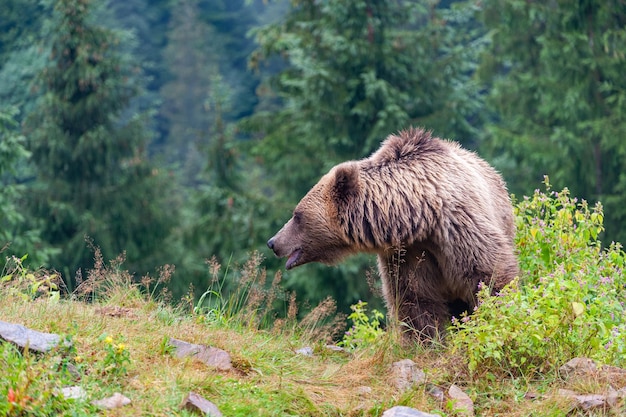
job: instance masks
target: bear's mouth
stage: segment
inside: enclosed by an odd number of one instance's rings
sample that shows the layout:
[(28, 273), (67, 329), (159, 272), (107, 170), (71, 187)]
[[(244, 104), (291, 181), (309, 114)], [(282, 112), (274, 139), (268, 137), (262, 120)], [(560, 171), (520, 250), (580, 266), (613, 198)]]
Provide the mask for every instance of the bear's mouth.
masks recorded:
[(295, 249), (289, 256), (286, 262), (286, 269), (290, 269), (296, 266), (297, 266), (299, 260), (301, 256), (301, 250), (299, 249)]

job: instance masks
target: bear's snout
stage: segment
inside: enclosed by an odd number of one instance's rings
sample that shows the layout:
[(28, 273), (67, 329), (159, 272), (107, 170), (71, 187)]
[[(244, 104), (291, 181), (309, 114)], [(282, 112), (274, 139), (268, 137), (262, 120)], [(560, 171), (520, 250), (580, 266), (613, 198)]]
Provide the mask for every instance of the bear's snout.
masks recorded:
[(267, 242), (267, 246), (274, 251), (274, 244), (275, 238), (273, 237), (274, 238), (270, 238)]

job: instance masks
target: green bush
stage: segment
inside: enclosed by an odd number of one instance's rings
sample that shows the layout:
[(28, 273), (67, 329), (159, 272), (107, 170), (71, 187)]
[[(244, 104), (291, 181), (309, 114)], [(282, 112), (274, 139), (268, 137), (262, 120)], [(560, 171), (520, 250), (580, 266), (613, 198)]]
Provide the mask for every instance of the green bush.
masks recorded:
[(356, 304), (351, 306), (352, 313), (347, 317), (353, 324), (347, 332), (345, 332), (343, 339), (339, 343), (340, 346), (344, 346), (350, 350), (354, 350), (358, 348), (366, 347), (372, 345), (378, 338), (384, 334), (380, 321), (384, 319), (384, 315), (376, 309), (372, 310), (371, 316), (367, 316), (367, 302), (360, 301)]
[(515, 374), (529, 375), (552, 370), (573, 357), (586, 356), (611, 365), (626, 366), (626, 325), (624, 288), (626, 281), (624, 270), (625, 256), (620, 244), (614, 243), (603, 249), (598, 238), (603, 229), (602, 205), (598, 204), (591, 210), (586, 202), (571, 198), (567, 189), (557, 193), (550, 190), (549, 180), (545, 178), (546, 192), (536, 191), (531, 199), (527, 197), (516, 205), (517, 241), (521, 271), (520, 277), (495, 296), (489, 296), (488, 289), (481, 290), (479, 297), (480, 305), (472, 315), (453, 319), (451, 337), (452, 347), (467, 356), (470, 372), (495, 372), (500, 369), (506, 369)]

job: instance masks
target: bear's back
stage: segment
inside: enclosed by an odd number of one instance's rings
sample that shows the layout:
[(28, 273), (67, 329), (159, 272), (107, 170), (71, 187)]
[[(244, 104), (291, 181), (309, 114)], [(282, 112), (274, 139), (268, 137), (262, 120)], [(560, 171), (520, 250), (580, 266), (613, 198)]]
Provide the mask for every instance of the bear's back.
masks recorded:
[[(511, 239), (514, 234), (514, 220), (510, 198), (504, 181), (499, 173), (490, 165), (476, 154), (463, 148), (456, 142), (439, 139), (432, 136), (430, 132), (417, 128), (412, 128), (388, 137), (371, 157), (363, 161), (363, 168), (371, 174), (370, 181), (387, 184), (392, 194), (400, 189), (410, 190), (402, 195), (411, 195), (415, 198), (414, 203), (428, 199), (428, 209), (434, 210), (428, 218), (430, 220), (448, 216), (447, 210), (466, 210), (472, 213), (476, 220), (502, 231)], [(410, 199), (404, 201), (395, 199), (394, 204), (411, 206)], [(402, 210), (405, 214), (415, 212), (408, 207)], [(422, 212), (422, 216), (429, 213)]]
[(409, 129), (402, 131), (397, 135), (391, 135), (383, 142), (378, 150), (372, 154), (369, 160), (372, 164), (381, 166), (431, 158), (445, 155), (448, 151), (448, 143), (433, 137), (430, 132), (422, 129), (414, 128)]

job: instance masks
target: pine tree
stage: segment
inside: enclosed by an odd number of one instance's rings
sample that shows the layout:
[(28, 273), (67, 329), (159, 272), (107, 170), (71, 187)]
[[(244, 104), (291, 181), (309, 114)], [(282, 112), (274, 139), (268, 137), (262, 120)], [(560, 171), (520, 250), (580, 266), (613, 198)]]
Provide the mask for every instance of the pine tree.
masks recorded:
[[(264, 100), (256, 113), (249, 121), (253, 132), (263, 138), (257, 144), (257, 153), (277, 172), (290, 172), (289, 178), (281, 179), (285, 189), (292, 190), (291, 200), (301, 195), (322, 172), (339, 161), (364, 156), (372, 152), (386, 136), (412, 124), (434, 129), (436, 134), (466, 142), (476, 134), (468, 120), (476, 109), (471, 91), (464, 96), (458, 88), (467, 78), (461, 45), (455, 47), (454, 16), (418, 2), (390, 2), (378, 0), (321, 1), (292, 1), (292, 9), (285, 20), (257, 31), (256, 37), (260, 47), (251, 57), (251, 66), (260, 70), (265, 63), (285, 66), (278, 75), (270, 78), (261, 90)], [(297, 150), (297, 156), (289, 159), (289, 154)]]
[(42, 238), (61, 250), (60, 254), (52, 260), (52, 266), (67, 274), (92, 265), (92, 255), (84, 239), (90, 239), (101, 248), (105, 257), (112, 258), (125, 251), (130, 270), (144, 270), (154, 265), (152, 257), (161, 249), (171, 226), (163, 199), (167, 193), (158, 171), (147, 162), (144, 149), (147, 139), (142, 119), (138, 116), (123, 120), (119, 117), (137, 91), (133, 81), (134, 70), (117, 50), (119, 38), (110, 30), (97, 26), (90, 16), (90, 0), (58, 0), (54, 10), (52, 48), (48, 66), (42, 74), (45, 91), (36, 110), (29, 116), (27, 136), (33, 162), (37, 170), (37, 180), (30, 193), (33, 217), (46, 219)]
[(179, 170), (182, 184), (195, 184), (202, 169), (203, 161), (200, 149), (210, 127), (203, 104), (211, 92), (211, 80), (218, 71), (217, 56), (215, 49), (215, 36), (212, 28), (198, 19), (197, 2), (192, 0), (177, 0), (173, 9), (167, 37), (167, 45), (164, 50), (164, 57), (171, 79), (162, 88), (160, 93), (164, 101), (161, 107), (161, 115), (167, 122), (169, 132), (165, 151), (168, 162), (180, 164)]
[(4, 106), (16, 106), (21, 111), (15, 116), (17, 121), (21, 122), (22, 116), (32, 110), (36, 98), (31, 91), (36, 74), (40, 72), (45, 65), (45, 53), (42, 53), (41, 40), (45, 35), (42, 30), (44, 17), (52, 8), (43, 2), (36, 0), (4, 0), (0, 9), (0, 102)]
[(20, 258), (26, 254), (33, 265), (38, 266), (48, 261), (50, 255), (54, 252), (41, 241), (41, 222), (28, 222), (24, 210), (24, 198), (25, 186), (22, 182), (20, 167), (24, 166), (30, 155), (25, 146), (25, 137), (19, 133), (15, 119), (18, 113), (16, 108), (12, 107), (0, 112), (0, 184), (2, 191), (0, 195), (0, 271), (4, 270), (6, 257), (15, 256)]
[(523, 0), (483, 1), (481, 16), (493, 37), (489, 50), (484, 56), (481, 70), (482, 78), (490, 83), (489, 102), (496, 121), (489, 126), (487, 144), (516, 194), (529, 194), (536, 187), (547, 173), (555, 188), (569, 187), (573, 195), (590, 200), (601, 201), (605, 207), (606, 240), (626, 240), (626, 192), (626, 141), (626, 82), (626, 8), (621, 0), (565, 0), (557, 2), (528, 2)]

